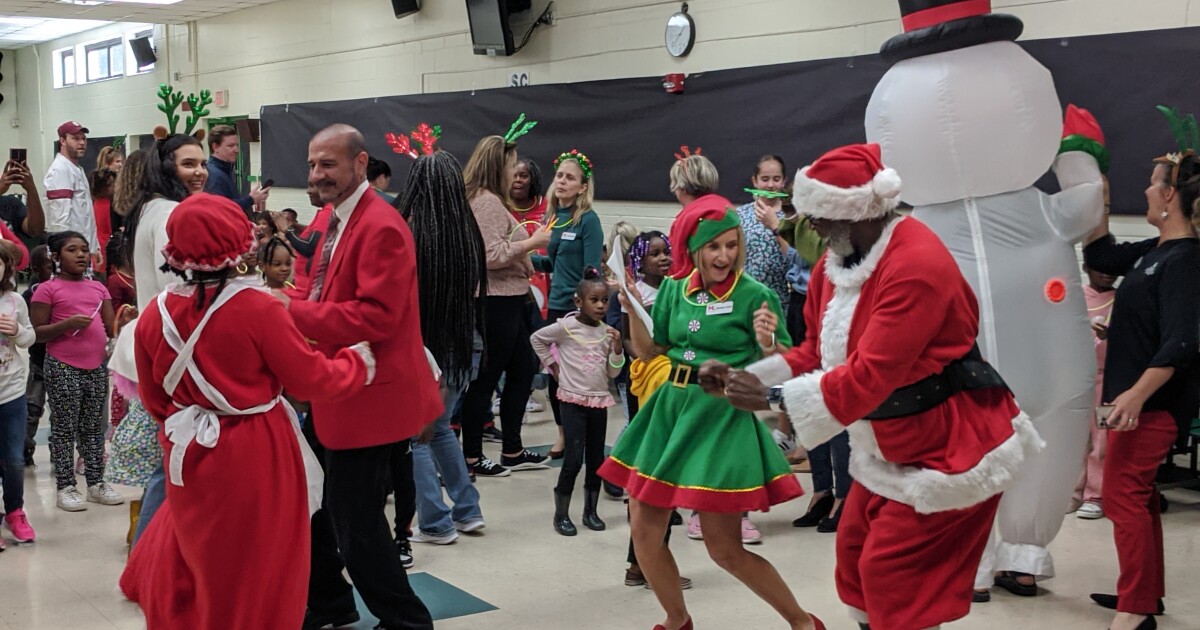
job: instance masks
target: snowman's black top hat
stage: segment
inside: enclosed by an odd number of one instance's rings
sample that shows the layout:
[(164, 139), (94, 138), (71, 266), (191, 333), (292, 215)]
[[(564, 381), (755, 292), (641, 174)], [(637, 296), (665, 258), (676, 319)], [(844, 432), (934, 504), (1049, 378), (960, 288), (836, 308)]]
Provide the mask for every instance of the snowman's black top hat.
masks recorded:
[(880, 53), (885, 60), (892, 63), (910, 58), (964, 48), (980, 44), (998, 41), (1015, 41), (1023, 32), (1023, 24), (1020, 19), (1012, 15), (991, 13), (991, 0), (898, 0), (905, 32), (890, 39), (882, 47)]

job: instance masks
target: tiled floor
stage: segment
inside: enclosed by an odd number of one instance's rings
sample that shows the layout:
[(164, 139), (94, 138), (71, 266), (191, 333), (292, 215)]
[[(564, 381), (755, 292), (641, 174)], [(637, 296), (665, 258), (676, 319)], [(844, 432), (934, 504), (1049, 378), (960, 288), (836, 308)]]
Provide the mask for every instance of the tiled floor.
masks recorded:
[[(551, 491), (558, 469), (479, 481), (487, 527), (484, 534), (446, 547), (416, 546), (416, 568), (496, 606), (499, 610), (437, 622), (445, 630), (477, 630), (482, 628), (615, 629), (645, 630), (662, 619), (650, 590), (625, 587), (622, 582), (628, 530), (620, 502), (602, 501), (600, 512), (610, 529), (599, 534), (582, 529), (576, 538), (558, 537), (551, 528)], [(0, 630), (137, 629), (144, 627), (137, 608), (125, 602), (114, 588), (125, 558), (126, 506), (106, 507), (92, 504), (87, 512), (69, 514), (56, 509), (45, 448), (36, 454), (40, 468), (27, 476), (27, 508), (39, 537), (36, 544), (19, 547), (11, 543), (0, 559)], [(1024, 601), (1000, 592), (987, 604), (975, 606), (970, 617), (947, 627), (967, 629), (1103, 629), (1110, 617), (1086, 598), (1090, 591), (1112, 592), (1117, 564), (1108, 521), (1082, 521), (1069, 515), (1053, 548), (1059, 577), (1044, 583), (1044, 596)], [(832, 580), (834, 536), (791, 528), (790, 521), (803, 510), (807, 498), (754, 517), (766, 540), (756, 550), (774, 562), (805, 606), (821, 615), (832, 629), (855, 629), (838, 600)], [(701, 542), (690, 541), (678, 527), (671, 543), (684, 573), (696, 581), (687, 598), (699, 629), (780, 628), (784, 626), (767, 606), (708, 560)], [(1168, 616), (1160, 619), (1162, 628), (1200, 628), (1200, 596), (1195, 587), (1200, 576), (1200, 494), (1174, 490), (1172, 510), (1163, 517), (1167, 548)], [(530, 417), (524, 434), (528, 445), (552, 442), (554, 426), (547, 413)], [(608, 435), (615, 439), (622, 415), (614, 409)], [(137, 489), (122, 489), (127, 497), (137, 497)], [(809, 476), (801, 475), (803, 485), (810, 487)], [(578, 519), (579, 500), (571, 511)]]

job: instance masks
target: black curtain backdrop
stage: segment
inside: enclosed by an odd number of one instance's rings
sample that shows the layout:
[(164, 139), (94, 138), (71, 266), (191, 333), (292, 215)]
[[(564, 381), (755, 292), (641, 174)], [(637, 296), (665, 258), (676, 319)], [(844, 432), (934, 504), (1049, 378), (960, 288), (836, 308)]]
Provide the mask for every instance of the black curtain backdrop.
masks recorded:
[[(480, 137), (504, 133), (522, 111), (540, 124), (519, 142), (521, 153), (537, 160), (546, 172), (557, 154), (575, 147), (589, 154), (595, 166), (597, 196), (605, 200), (672, 201), (666, 176), (680, 145), (700, 146), (722, 173), (722, 194), (740, 200), (758, 156), (774, 152), (786, 158), (789, 174), (833, 147), (864, 140), (863, 114), (872, 91), (888, 67), (876, 54), (862, 56), (690, 74), (684, 95), (665, 94), (659, 77), (654, 77), (313, 103), (266, 106), (261, 110), (263, 177), (285, 187), (305, 188), (307, 142), (321, 127), (345, 122), (363, 130), (370, 154), (392, 165), (394, 188), (402, 188), (412, 160), (393, 153), (383, 137), (386, 132), (406, 133), (421, 122), (444, 127), (440, 146), (465, 162)], [(1112, 157), (1111, 172), (1114, 213), (1142, 214), (1151, 158), (1177, 149), (1164, 118), (1153, 107), (1158, 104), (1176, 105), (1184, 111), (1200, 111), (1200, 27), (1024, 42), (1020, 43), (1053, 73), (1061, 100), (1090, 109), (1103, 125)], [(1053, 191), (1052, 176), (1038, 184)]]
[[(86, 140), (87, 141), (85, 154), (80, 160), (79, 164), (89, 176), (96, 169), (98, 156), (101, 150), (107, 146), (112, 146), (117, 137), (113, 136), (109, 137), (93, 137), (89, 136)], [(50, 160), (60, 152), (61, 142), (57, 139), (52, 142), (53, 151)], [(123, 145), (122, 149), (124, 154), (128, 152)]]

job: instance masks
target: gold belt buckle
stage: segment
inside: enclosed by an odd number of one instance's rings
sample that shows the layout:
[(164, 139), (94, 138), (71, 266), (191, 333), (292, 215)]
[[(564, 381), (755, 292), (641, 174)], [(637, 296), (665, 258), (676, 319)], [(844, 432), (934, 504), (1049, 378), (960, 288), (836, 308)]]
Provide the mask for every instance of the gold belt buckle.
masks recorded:
[(683, 364), (676, 364), (671, 380), (672, 385), (678, 388), (686, 388), (691, 378), (693, 369), (691, 365)]

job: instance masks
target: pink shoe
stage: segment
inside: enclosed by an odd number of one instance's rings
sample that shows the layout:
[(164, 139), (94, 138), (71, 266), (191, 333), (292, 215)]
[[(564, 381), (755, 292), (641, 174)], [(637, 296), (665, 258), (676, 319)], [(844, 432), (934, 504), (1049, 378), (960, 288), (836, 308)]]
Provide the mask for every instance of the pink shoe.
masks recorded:
[(29, 523), (24, 509), (17, 509), (7, 514), (4, 518), (4, 525), (10, 532), (15, 540), (20, 543), (26, 543), (33, 542), (36, 536), (35, 532)]
[(747, 517), (743, 517), (741, 524), (741, 532), (743, 544), (759, 544), (762, 540), (762, 535), (753, 523)]
[(703, 540), (699, 515), (698, 513), (694, 513), (688, 518), (687, 529), (687, 535), (689, 539), (698, 540)]

